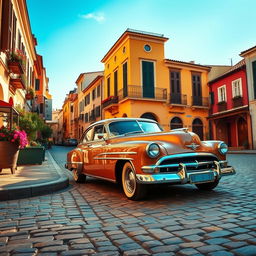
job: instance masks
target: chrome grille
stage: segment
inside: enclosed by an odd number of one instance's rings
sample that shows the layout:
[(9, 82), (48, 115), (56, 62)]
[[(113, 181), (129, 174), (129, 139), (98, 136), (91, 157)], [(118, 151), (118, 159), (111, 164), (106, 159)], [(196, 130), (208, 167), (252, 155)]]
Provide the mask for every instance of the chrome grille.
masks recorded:
[(204, 155), (196, 154), (193, 155), (189, 154), (182, 154), (182, 157), (178, 157), (172, 156), (170, 158), (166, 158), (162, 161), (159, 164), (159, 169), (160, 173), (177, 173), (179, 170), (180, 164), (181, 164), (185, 165), (188, 172), (190, 171), (193, 172), (211, 169), (215, 166), (213, 161), (220, 161), (212, 154), (202, 154)]

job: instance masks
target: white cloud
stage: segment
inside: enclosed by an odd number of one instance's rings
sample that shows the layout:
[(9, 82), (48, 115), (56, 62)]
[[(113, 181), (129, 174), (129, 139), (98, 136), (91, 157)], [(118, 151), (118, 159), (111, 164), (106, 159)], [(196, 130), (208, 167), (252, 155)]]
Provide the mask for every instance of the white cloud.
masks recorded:
[(81, 18), (86, 19), (93, 19), (99, 23), (103, 23), (105, 20), (105, 18), (104, 13), (87, 13), (89, 14), (80, 15)]

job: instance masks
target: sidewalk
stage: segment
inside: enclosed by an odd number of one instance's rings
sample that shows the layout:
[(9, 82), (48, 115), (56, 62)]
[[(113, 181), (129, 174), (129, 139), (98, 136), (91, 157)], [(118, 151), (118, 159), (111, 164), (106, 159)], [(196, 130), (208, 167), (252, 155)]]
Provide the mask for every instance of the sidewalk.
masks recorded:
[(19, 166), (15, 173), (16, 174), (11, 174), (11, 169), (3, 169), (0, 175), (0, 201), (16, 199), (24, 198), (46, 194), (48, 194), (59, 190), (65, 188), (69, 185), (69, 181), (67, 176), (63, 172), (54, 160), (51, 155), (47, 150), (46, 153), (46, 160), (40, 165), (33, 165)]

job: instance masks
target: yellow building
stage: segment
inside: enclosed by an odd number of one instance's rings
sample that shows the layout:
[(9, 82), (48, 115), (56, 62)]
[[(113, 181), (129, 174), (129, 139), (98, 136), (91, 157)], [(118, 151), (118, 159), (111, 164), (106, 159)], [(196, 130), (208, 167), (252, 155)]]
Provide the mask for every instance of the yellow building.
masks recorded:
[(183, 127), (187, 127), (199, 134), (203, 138), (207, 138), (208, 126), (208, 122), (206, 118), (208, 115), (208, 96), (207, 77), (210, 67), (190, 63), (165, 59), (164, 52), (164, 43), (169, 39), (160, 34), (151, 33), (127, 29), (110, 49), (106, 54), (102, 60), (105, 66), (104, 73), (104, 99), (102, 103), (103, 113), (103, 118), (124, 117), (142, 117), (154, 119), (160, 123), (165, 130)]

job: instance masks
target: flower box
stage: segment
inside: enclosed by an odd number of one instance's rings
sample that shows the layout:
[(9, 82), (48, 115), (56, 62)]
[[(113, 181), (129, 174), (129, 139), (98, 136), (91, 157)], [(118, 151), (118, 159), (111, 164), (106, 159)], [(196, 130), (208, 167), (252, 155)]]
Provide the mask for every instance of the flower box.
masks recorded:
[(8, 67), (11, 72), (15, 74), (24, 74), (24, 71), (21, 63), (19, 62), (21, 61), (15, 60), (9, 60), (8, 63)]
[(39, 164), (41, 165), (45, 158), (45, 148), (42, 146), (30, 146), (32, 147), (27, 147), (23, 149), (20, 149), (19, 155), (18, 158), (17, 165), (32, 165)]

